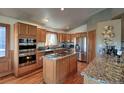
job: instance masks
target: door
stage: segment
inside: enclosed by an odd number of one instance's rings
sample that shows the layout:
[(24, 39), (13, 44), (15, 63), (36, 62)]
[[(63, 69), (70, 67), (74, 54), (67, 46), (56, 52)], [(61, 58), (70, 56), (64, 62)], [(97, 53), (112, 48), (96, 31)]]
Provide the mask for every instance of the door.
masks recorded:
[(10, 38), (10, 25), (6, 24), (0, 24), (0, 74), (5, 73), (11, 70), (10, 55), (10, 40), (9, 42)]

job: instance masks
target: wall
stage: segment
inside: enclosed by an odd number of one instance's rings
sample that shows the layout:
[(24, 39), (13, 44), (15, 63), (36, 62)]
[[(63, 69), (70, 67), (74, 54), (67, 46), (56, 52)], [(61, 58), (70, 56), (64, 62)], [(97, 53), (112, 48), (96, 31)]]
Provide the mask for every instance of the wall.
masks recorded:
[(87, 24), (87, 30), (90, 31), (94, 29), (96, 29), (97, 25), (97, 23), (101, 22), (102, 21), (106, 21), (110, 20), (115, 16), (120, 15), (118, 14), (124, 13), (124, 8), (110, 8), (106, 9), (102, 11), (97, 13), (88, 19), (85, 24)]
[(112, 9), (106, 9), (94, 15), (88, 19), (86, 23), (87, 23), (87, 30), (90, 31), (96, 29), (97, 24), (98, 22), (110, 20), (112, 17)]
[(115, 47), (119, 49), (121, 48), (121, 20), (119, 19), (117, 20), (113, 20), (109, 21), (101, 22), (97, 24), (96, 37), (96, 50), (98, 54), (99, 52), (99, 50), (104, 47), (105, 47), (105, 44), (103, 42), (103, 37), (101, 33), (104, 31), (104, 28), (107, 24), (109, 26), (113, 26), (113, 28), (112, 32), (115, 33), (115, 37), (113, 39), (113, 45), (117, 46)]
[(87, 24), (83, 25), (82, 25), (76, 28), (69, 31), (68, 33), (75, 33), (82, 32), (86, 32), (87, 30)]
[[(14, 39), (14, 24), (18, 22), (21, 22), (33, 25), (38, 26), (36, 27), (47, 29), (47, 30), (55, 32), (53, 29), (48, 28), (48, 29), (43, 27), (40, 25), (35, 24), (30, 22), (24, 21), (19, 20), (14, 18), (2, 16), (0, 16), (0, 23), (10, 24), (10, 49), (13, 50), (14, 50), (14, 41), (13, 43)], [(58, 31), (61, 32), (63, 33), (63, 31)]]

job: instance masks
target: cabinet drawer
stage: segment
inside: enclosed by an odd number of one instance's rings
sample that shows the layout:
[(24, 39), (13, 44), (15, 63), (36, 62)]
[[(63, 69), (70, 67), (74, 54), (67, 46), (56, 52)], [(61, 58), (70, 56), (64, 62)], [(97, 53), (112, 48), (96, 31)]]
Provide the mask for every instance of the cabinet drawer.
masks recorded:
[(29, 73), (31, 71), (36, 69), (36, 63), (34, 64), (32, 64), (28, 66), (20, 67), (19, 70), (19, 75), (21, 75)]

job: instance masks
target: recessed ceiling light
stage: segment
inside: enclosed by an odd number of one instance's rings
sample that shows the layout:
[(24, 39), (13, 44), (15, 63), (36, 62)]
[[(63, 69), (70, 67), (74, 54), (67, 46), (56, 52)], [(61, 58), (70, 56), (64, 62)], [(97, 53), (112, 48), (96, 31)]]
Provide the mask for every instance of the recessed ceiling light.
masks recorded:
[(66, 29), (70, 29), (69, 25), (68, 27), (67, 25)]
[(47, 17), (46, 16), (43, 20), (42, 18), (42, 22), (48, 22), (49, 21)]
[(64, 11), (64, 8), (61, 8), (61, 11)]

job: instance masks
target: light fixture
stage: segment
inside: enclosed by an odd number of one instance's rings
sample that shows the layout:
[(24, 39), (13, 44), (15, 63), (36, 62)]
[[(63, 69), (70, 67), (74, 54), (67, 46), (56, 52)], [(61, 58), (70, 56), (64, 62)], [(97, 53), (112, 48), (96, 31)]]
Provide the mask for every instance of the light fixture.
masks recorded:
[(69, 27), (68, 25), (66, 28), (67, 30), (71, 28)]
[(61, 11), (64, 11), (64, 8), (61, 8)]
[(48, 18), (49, 17), (46, 17), (42, 19), (42, 22), (46, 22), (45, 23), (49, 21)]

